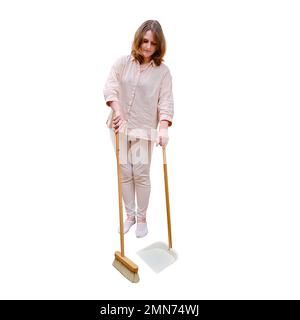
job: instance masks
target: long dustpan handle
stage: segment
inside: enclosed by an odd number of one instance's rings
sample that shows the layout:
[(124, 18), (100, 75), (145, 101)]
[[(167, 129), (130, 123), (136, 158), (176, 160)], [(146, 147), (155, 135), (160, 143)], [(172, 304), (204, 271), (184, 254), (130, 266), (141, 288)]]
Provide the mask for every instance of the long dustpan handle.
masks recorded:
[(168, 237), (169, 249), (173, 248), (172, 247), (172, 239), (171, 224), (170, 209), (169, 196), (168, 179), (167, 166), (166, 151), (166, 147), (164, 146), (162, 147), (163, 155), (163, 160), (164, 178), (165, 189), (166, 205), (167, 216), (168, 232)]
[(120, 234), (120, 238), (121, 256), (123, 257), (125, 256), (124, 247), (124, 238), (123, 219), (123, 212), (122, 197), (122, 193), (121, 174), (120, 159), (120, 155), (119, 132), (116, 132), (115, 135), (116, 152), (117, 164), (118, 187), (118, 191), (119, 209), (119, 214)]

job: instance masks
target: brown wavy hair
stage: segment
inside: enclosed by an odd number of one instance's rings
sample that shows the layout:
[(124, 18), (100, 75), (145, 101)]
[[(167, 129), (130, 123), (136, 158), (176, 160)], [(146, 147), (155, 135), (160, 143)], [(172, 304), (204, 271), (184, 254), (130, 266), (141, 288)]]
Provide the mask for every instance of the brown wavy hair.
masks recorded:
[(162, 28), (160, 24), (157, 20), (147, 20), (138, 28), (135, 34), (134, 39), (132, 44), (131, 53), (134, 58), (142, 65), (144, 58), (140, 49), (143, 41), (144, 36), (147, 31), (151, 30), (154, 38), (157, 43), (157, 48), (151, 58), (152, 58), (158, 67), (164, 60), (163, 58), (165, 54), (166, 50), (166, 43)]

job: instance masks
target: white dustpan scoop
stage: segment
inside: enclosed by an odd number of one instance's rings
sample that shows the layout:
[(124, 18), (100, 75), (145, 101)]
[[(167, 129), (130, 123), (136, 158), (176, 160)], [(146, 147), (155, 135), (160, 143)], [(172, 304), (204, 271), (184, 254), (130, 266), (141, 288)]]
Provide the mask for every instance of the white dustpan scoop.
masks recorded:
[(137, 252), (137, 253), (144, 261), (154, 272), (158, 273), (160, 272), (173, 263), (177, 260), (177, 254), (173, 249), (169, 249), (169, 248), (165, 243), (161, 242), (157, 242), (153, 244)]

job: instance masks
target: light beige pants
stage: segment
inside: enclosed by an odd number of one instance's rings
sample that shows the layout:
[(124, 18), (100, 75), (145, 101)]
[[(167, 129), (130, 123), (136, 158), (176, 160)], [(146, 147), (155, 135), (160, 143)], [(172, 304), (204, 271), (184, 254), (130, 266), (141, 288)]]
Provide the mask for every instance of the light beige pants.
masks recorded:
[[(136, 214), (139, 218), (145, 218), (149, 202), (151, 188), (150, 177), (150, 168), (154, 142), (129, 136), (119, 132), (120, 154), (120, 159), (122, 182), (122, 193), (126, 212), (128, 216), (132, 216)], [(111, 139), (115, 151), (115, 134), (113, 130), (110, 130)], [(135, 201), (135, 195), (136, 196), (136, 203)], [(137, 202), (137, 210), (136, 208), (136, 204)]]

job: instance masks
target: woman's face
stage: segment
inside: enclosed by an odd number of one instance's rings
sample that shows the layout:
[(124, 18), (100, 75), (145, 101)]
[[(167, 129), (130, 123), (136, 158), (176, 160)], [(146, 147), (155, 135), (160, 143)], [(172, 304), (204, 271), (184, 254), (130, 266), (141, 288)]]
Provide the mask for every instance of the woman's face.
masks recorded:
[(157, 46), (157, 44), (155, 40), (154, 39), (153, 34), (151, 30), (148, 30), (144, 35), (141, 47), (142, 53), (146, 61), (150, 61), (151, 56), (155, 53)]

